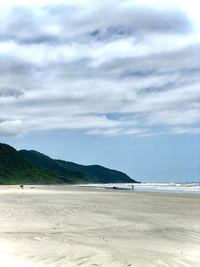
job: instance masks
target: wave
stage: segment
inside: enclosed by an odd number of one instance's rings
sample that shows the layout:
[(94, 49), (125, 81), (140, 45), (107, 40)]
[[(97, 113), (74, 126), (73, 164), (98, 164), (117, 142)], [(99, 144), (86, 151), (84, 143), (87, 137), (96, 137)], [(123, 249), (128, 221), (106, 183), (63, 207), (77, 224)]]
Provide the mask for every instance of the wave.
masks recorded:
[(132, 190), (132, 186), (134, 186), (134, 191), (139, 192), (170, 192), (183, 193), (200, 194), (200, 184), (199, 182), (185, 183), (175, 183), (169, 182), (171, 183), (142, 183), (138, 184), (132, 183), (119, 183), (99, 184), (93, 184), (81, 185), (84, 186), (88, 186), (101, 188), (105, 188), (112, 189), (112, 188), (124, 190)]

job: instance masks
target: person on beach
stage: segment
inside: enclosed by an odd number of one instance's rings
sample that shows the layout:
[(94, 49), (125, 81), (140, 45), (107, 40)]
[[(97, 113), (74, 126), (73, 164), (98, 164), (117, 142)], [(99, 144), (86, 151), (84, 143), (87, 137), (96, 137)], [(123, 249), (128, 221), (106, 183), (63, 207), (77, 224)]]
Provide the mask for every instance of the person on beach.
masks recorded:
[(132, 185), (132, 189), (134, 192), (134, 185)]
[(20, 185), (20, 188), (23, 189), (24, 189), (24, 185)]

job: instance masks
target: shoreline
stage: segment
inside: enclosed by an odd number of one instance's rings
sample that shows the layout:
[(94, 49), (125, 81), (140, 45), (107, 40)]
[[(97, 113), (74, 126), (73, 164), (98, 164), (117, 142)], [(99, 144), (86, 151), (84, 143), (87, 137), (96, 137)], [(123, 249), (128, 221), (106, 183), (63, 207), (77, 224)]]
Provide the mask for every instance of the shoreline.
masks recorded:
[[(115, 184), (107, 186), (103, 186), (102, 184), (75, 184), (71, 185), (67, 184), (60, 184), (42, 185), (34, 184), (36, 185), (24, 184), (24, 189), (20, 189), (20, 184), (18, 185), (0, 185), (0, 193), (4, 190), (8, 191), (10, 189), (14, 192), (13, 190), (31, 190), (32, 188), (32, 192), (35, 189), (40, 190), (44, 189), (45, 190), (57, 190), (64, 191), (69, 189), (69, 188), (73, 189), (79, 188), (83, 190), (101, 190), (115, 192), (121, 191), (123, 192), (144, 193), (172, 194), (185, 195), (200, 195), (200, 189), (196, 190), (191, 190), (186, 187), (186, 189), (184, 190), (178, 188), (176, 189), (172, 188), (174, 189), (152, 188), (147, 188), (134, 185), (134, 190), (129, 187), (124, 187), (124, 184), (122, 183), (120, 188), (120, 184)], [(117, 188), (112, 188), (114, 187), (119, 187)]]

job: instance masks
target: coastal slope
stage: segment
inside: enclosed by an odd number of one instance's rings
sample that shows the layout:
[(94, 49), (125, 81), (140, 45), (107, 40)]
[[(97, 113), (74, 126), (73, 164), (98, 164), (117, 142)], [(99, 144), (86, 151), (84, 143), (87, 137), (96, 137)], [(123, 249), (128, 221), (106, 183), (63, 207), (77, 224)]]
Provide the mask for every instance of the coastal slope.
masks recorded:
[(71, 162), (61, 160), (53, 159), (43, 154), (36, 151), (30, 150), (21, 150), (18, 152), (28, 160), (35, 164), (36, 164), (42, 168), (50, 170), (54, 172), (59, 177), (63, 179), (67, 177), (71, 176), (69, 183), (132, 183), (137, 182), (124, 173), (116, 170), (109, 169), (99, 165), (90, 165), (86, 166)]
[(72, 162), (68, 162), (61, 160), (56, 160), (36, 151), (22, 150), (18, 151), (14, 148), (6, 144), (0, 144), (0, 184), (74, 184), (97, 183), (132, 183), (137, 182), (122, 172), (118, 171), (109, 169), (102, 166), (96, 165), (86, 166), (78, 164)]
[(6, 144), (0, 144), (0, 184), (18, 184), (22, 183), (27, 184), (36, 184), (34, 183), (41, 184), (54, 184), (58, 182), (58, 181), (57, 177), (53, 173), (46, 169), (43, 169), (28, 160), (19, 153), (12, 147)]

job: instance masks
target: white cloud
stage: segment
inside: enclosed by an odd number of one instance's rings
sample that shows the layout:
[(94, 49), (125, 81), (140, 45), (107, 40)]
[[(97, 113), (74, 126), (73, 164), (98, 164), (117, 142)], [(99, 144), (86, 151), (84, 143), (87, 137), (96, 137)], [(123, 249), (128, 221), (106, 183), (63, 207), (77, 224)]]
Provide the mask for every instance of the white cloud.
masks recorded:
[(2, 63), (0, 67), (0, 135), (9, 135), (22, 134), (31, 131), (62, 129), (66, 130), (75, 129), (84, 131), (88, 134), (112, 135), (127, 134), (146, 135), (166, 131), (173, 134), (180, 133), (198, 133), (200, 121), (200, 56), (200, 32), (194, 10), (186, 10), (186, 2), (174, 1), (175, 5), (168, 1), (163, 1), (164, 5), (159, 6), (157, 1), (111, 1), (69, 1), (13, 1), (0, 2), (0, 21), (1, 25), (0, 34), (0, 59)]
[(9, 121), (9, 120), (4, 122), (0, 122), (0, 135), (5, 136), (12, 136), (22, 134), (24, 131), (24, 129), (22, 121), (19, 120)]
[(77, 1), (69, 0), (28, 0), (30, 1), (22, 0), (7, 0), (0, 4), (3, 6), (10, 6), (8, 7), (17, 6), (44, 6), (49, 5), (47, 6), (62, 4), (66, 4), (70, 5), (72, 4), (80, 6), (80, 5), (84, 5), (92, 3), (92, 0), (75, 0)]

